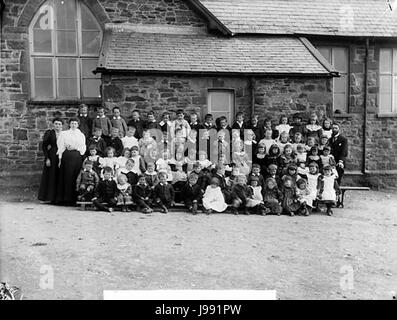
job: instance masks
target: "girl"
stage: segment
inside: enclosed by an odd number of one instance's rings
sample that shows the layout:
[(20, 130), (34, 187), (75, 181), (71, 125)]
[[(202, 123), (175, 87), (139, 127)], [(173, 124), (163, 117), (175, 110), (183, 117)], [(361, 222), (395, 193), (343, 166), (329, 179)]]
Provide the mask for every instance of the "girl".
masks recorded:
[(307, 165), (313, 162), (317, 163), (317, 164), (321, 171), (322, 165), (322, 164), (320, 156), (318, 154), (318, 148), (315, 146), (313, 146), (310, 150), (309, 154), (308, 152), (306, 163)]
[(114, 148), (112, 147), (108, 147), (105, 149), (105, 153), (106, 157), (102, 158), (99, 159), (100, 168), (102, 168), (100, 175), (100, 176), (103, 180), (104, 175), (103, 177), (104, 171), (103, 173), (103, 168), (108, 167), (112, 168), (112, 171), (115, 172), (117, 171), (119, 167), (118, 158), (114, 156), (115, 152)]
[(207, 153), (205, 151), (201, 150), (200, 152), (199, 150), (199, 158), (198, 162), (199, 162), (201, 166), (203, 171), (208, 171), (209, 169), (212, 165), (211, 161), (209, 161), (207, 157)]
[(310, 191), (308, 187), (307, 188), (307, 183), (305, 179), (299, 179), (296, 184), (297, 186), (297, 193), (298, 201), (300, 204), (299, 212), (304, 215), (307, 216), (310, 214), (312, 206), (312, 199), (310, 195)]
[(320, 139), (319, 145), (318, 146), (319, 154), (320, 156), (323, 152), (324, 146), (325, 148), (328, 144), (328, 140), (329, 140), (327, 136), (323, 135), (322, 135)]
[(312, 147), (316, 145), (316, 141), (314, 137), (309, 137), (307, 140), (307, 142), (305, 148), (306, 152), (309, 152)]
[(205, 210), (206, 214), (208, 214), (212, 213), (212, 211), (220, 212), (224, 212), (227, 208), (221, 188), (219, 186), (219, 180), (216, 178), (212, 178), (210, 184), (206, 189), (202, 199), (203, 203), (203, 206)]
[(131, 159), (135, 160), (134, 161), (134, 166), (133, 170), (136, 174), (140, 175), (146, 170), (145, 166), (145, 162), (143, 158), (139, 154), (138, 147), (135, 146), (131, 148)]
[(100, 158), (98, 154), (97, 155), (97, 150), (94, 144), (89, 147), (89, 154), (86, 159), (92, 162), (93, 164), (93, 169), (98, 175), (99, 177), (101, 169), (100, 168), (100, 161), (99, 163)]
[(328, 139), (330, 139), (332, 135), (332, 123), (331, 119), (327, 118), (325, 118), (323, 122), (322, 129), (323, 135), (327, 136)]
[(304, 146), (303, 136), (301, 132), (297, 132), (294, 134), (292, 146), (295, 153), (297, 152), (297, 147), (299, 144), (303, 144)]
[(155, 185), (159, 182), (157, 173), (155, 170), (155, 164), (152, 162), (151, 162), (147, 164), (147, 169), (145, 173), (144, 174), (145, 180), (148, 186), (152, 189), (154, 189)]
[(119, 169), (125, 168), (126, 163), (127, 161), (131, 156), (130, 149), (126, 148), (124, 148), (121, 156), (117, 158)]
[(339, 186), (337, 182), (337, 178), (332, 172), (331, 166), (324, 166), (324, 174), (318, 178), (318, 183), (317, 187), (318, 193), (317, 197), (321, 203), (325, 203), (327, 208), (327, 213), (330, 217), (333, 213), (331, 208), (335, 204), (337, 200), (337, 196), (340, 192)]
[(255, 176), (251, 178), (249, 189), (250, 193), (247, 199), (247, 205), (246, 203), (247, 208), (254, 208), (257, 213), (263, 215), (267, 215), (265, 214), (270, 213), (270, 209), (264, 206), (262, 191), (262, 186), (260, 186), (259, 178)]
[(295, 212), (299, 209), (300, 205), (297, 201), (297, 197), (295, 185), (294, 186), (293, 179), (289, 176), (284, 176), (282, 180), (283, 180), (282, 185), (282, 191), (281, 189), (282, 196), (281, 205), (285, 214), (292, 216), (294, 216)]
[(121, 205), (122, 207), (122, 212), (127, 212), (131, 211), (129, 207), (132, 203), (132, 197), (131, 199), (132, 192), (132, 188), (128, 181), (127, 177), (123, 174), (120, 174), (117, 179), (117, 184), (118, 194), (117, 198), (118, 202), (117, 205)]
[(287, 144), (289, 144), (289, 136), (285, 131), (281, 133), (278, 141), (277, 142), (278, 145), (280, 149), (280, 152), (283, 153), (284, 149)]
[(267, 169), (271, 163), (277, 165), (278, 168), (279, 166), (280, 160), (280, 149), (278, 145), (277, 144), (273, 144), (270, 148), (269, 150), (269, 154), (265, 157), (265, 165)]
[(283, 115), (284, 116), (281, 116), (279, 124), (275, 128), (279, 133), (280, 136), (283, 132), (286, 132), (288, 137), (289, 137), (289, 135), (290, 131), (293, 127), (289, 125), (289, 120), (287, 116)]
[(272, 129), (266, 129), (265, 132), (265, 137), (261, 140), (259, 141), (259, 145), (263, 145), (265, 146), (266, 154), (268, 154), (268, 152), (273, 144), (277, 144), (276, 139), (275, 141), (272, 137), (273, 132)]
[(143, 132), (143, 136), (139, 141), (139, 154), (142, 156), (146, 156), (148, 153), (149, 155), (150, 150), (153, 149), (157, 148), (157, 146), (156, 142), (151, 135), (150, 131), (148, 130), (147, 130)]
[(318, 143), (322, 134), (322, 128), (319, 124), (317, 115), (314, 113), (312, 113), (309, 119), (309, 123), (307, 124), (305, 128), (306, 138), (313, 137), (316, 141)]
[(268, 178), (265, 182), (265, 187), (263, 191), (263, 199), (266, 207), (270, 209), (270, 213), (280, 215), (282, 211), (282, 209), (280, 204), (281, 198), (282, 200), (282, 195), (278, 188), (276, 180), (273, 178)]
[(293, 153), (293, 149), (291, 144), (287, 144), (284, 148), (284, 152), (283, 153), (280, 157), (280, 168), (281, 172), (285, 174), (286, 170), (287, 167), (291, 164), (295, 164), (296, 162), (295, 154)]
[(307, 179), (307, 175), (309, 172), (308, 166), (307, 168), (306, 165), (306, 161), (298, 161), (297, 166), (297, 174), (301, 177), (305, 179)]
[(306, 162), (307, 158), (307, 153), (303, 144), (298, 144), (296, 148), (296, 159), (297, 161)]
[(183, 169), (185, 171), (187, 167), (186, 159), (185, 159), (183, 151), (179, 150), (177, 150), (175, 154), (175, 159), (171, 159), (169, 163), (173, 171), (177, 170), (176, 168), (177, 166), (181, 166)]
[(250, 165), (247, 154), (243, 152), (239, 152), (241, 153), (236, 153), (234, 156), (234, 161), (233, 161), (239, 169), (240, 173), (241, 174), (247, 176), (250, 172)]
[(331, 149), (329, 146), (325, 146), (323, 150), (323, 154), (321, 155), (320, 156), (322, 167), (329, 166), (331, 166), (333, 174), (334, 173), (338, 178), (338, 174), (336, 168), (336, 162), (333, 155), (331, 154), (330, 153)]
[(138, 141), (135, 137), (136, 129), (135, 127), (129, 126), (127, 131), (126, 136), (121, 139), (122, 143), (124, 148), (131, 148), (134, 146), (139, 146), (139, 142)]
[(265, 157), (266, 155), (266, 148), (263, 144), (259, 144), (255, 154), (253, 156), (253, 162), (254, 164), (258, 164), (260, 167), (261, 174), (264, 175), (266, 171)]
[(320, 177), (319, 170), (317, 163), (313, 162), (314, 163), (309, 164), (309, 171), (307, 175), (307, 184), (308, 188), (310, 191), (310, 196), (314, 208), (315, 206), (317, 211), (317, 203), (314, 203), (316, 199), (317, 195), (318, 178)]

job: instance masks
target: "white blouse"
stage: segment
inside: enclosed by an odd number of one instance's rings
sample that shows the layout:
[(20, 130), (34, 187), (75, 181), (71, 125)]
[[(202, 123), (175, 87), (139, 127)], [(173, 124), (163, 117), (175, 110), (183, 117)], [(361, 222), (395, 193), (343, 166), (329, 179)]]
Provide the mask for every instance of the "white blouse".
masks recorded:
[(73, 130), (69, 129), (70, 130), (62, 131), (59, 135), (57, 142), (58, 151), (57, 153), (60, 159), (62, 158), (62, 155), (65, 150), (77, 150), (83, 156), (86, 151), (86, 142), (85, 144), (86, 139), (83, 133), (78, 129)]

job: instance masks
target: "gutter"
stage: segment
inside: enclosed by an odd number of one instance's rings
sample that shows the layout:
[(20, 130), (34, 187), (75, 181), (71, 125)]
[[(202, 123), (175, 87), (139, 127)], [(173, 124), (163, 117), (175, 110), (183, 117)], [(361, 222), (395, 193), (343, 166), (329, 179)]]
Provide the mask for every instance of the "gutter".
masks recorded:
[(366, 160), (367, 140), (367, 124), (368, 102), (368, 80), (369, 58), (369, 38), (365, 38), (365, 69), (364, 88), (365, 92), (364, 97), (364, 104), (363, 125), (363, 155), (362, 172), (364, 175), (367, 171), (366, 170), (367, 158)]

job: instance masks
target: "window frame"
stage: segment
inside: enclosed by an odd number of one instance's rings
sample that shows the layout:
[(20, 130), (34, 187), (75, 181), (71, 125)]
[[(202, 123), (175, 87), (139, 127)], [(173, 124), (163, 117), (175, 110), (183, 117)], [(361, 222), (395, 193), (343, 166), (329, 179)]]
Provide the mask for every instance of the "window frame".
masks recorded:
[[(231, 112), (230, 110), (231, 117), (230, 122), (228, 118), (228, 125), (231, 126), (235, 120), (236, 108), (236, 90), (232, 88), (209, 88), (207, 91), (207, 113), (213, 114), (210, 109), (211, 105), (211, 93), (214, 92), (229, 92), (232, 99)], [(217, 117), (214, 116), (214, 122)]]
[[(391, 46), (379, 46), (379, 53), (378, 80), (377, 78), (378, 84), (378, 102), (377, 113), (378, 117), (384, 117), (393, 116), (393, 117), (397, 116), (397, 83), (395, 86), (395, 82), (397, 82), (397, 47)], [(391, 77), (391, 109), (391, 110), (387, 112), (381, 112), (381, 77), (386, 75)], [(382, 50), (392, 51), (391, 52), (390, 70), (386, 73), (381, 71), (381, 58), (380, 60)]]
[[(56, 4), (54, 0), (46, 0), (38, 9), (29, 25), (28, 31), (29, 51), (30, 88), (30, 98), (32, 102), (47, 101), (60, 102), (65, 101), (70, 102), (74, 101), (79, 102), (98, 102), (102, 100), (100, 86), (98, 88), (98, 97), (86, 97), (82, 96), (83, 92), (83, 60), (99, 59), (100, 51), (96, 54), (90, 53), (83, 53), (83, 45), (82, 40), (83, 36), (82, 21), (82, 5), (86, 10), (93, 20), (97, 27), (100, 36), (99, 43), (99, 49), (103, 41), (104, 33), (103, 28), (89, 7), (83, 1), (75, 0), (76, 10), (75, 28), (76, 32), (76, 54), (58, 53), (57, 18)], [(46, 5), (52, 6), (52, 18), (51, 41), (51, 52), (34, 52), (34, 26), (40, 16), (40, 10)], [(77, 96), (69, 97), (59, 97), (59, 64), (58, 60), (63, 58), (76, 59)], [(52, 97), (36, 97), (36, 91), (34, 61), (35, 58), (52, 58), (52, 82), (53, 88), (52, 93)], [(99, 79), (93, 75), (93, 77), (84, 79)]]
[[(333, 53), (335, 49), (344, 49), (346, 52), (346, 72), (341, 72), (337, 70), (341, 75), (346, 75), (346, 98), (345, 96), (346, 102), (346, 110), (341, 112), (344, 114), (350, 114), (350, 57), (351, 53), (350, 46), (336, 45), (319, 44), (315, 47), (321, 54), (320, 49), (325, 49), (329, 50), (330, 54), (330, 58), (331, 62), (328, 62), (336, 69), (334, 59), (334, 53)], [(332, 80), (332, 109), (333, 115), (336, 109), (335, 106), (335, 77)]]

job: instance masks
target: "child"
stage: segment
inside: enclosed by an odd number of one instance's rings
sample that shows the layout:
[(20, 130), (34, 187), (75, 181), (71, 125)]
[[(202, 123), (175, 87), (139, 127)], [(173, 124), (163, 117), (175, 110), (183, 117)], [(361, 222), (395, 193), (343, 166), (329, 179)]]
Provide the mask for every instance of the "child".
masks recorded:
[(199, 152), (199, 158), (198, 162), (199, 162), (201, 166), (203, 171), (208, 172), (211, 166), (212, 166), (212, 162), (208, 160), (207, 155), (208, 154), (204, 151), (202, 150), (200, 151)]
[[(269, 129), (273, 131), (272, 132), (271, 138), (273, 139), (277, 139), (279, 135), (279, 131), (273, 128), (272, 121), (272, 119), (268, 118), (264, 120), (264, 129), (265, 131)], [(268, 146), (267, 149), (268, 151)]]
[(113, 174), (113, 169), (110, 167), (105, 167), (103, 170), (103, 176), (104, 176), (103, 180), (99, 181), (94, 193), (94, 198), (92, 199), (93, 203), (97, 209), (104, 211), (113, 212), (113, 207), (117, 206), (117, 200), (118, 192), (117, 185), (112, 176)]
[(318, 154), (318, 148), (315, 146), (313, 146), (310, 150), (307, 156), (307, 158), (306, 163), (309, 164), (313, 162), (317, 163), (318, 167), (319, 165), (320, 171), (322, 168), (322, 164), (320, 156)]
[(162, 153), (162, 157), (156, 160), (155, 164), (156, 166), (156, 170), (158, 171), (167, 169), (168, 166), (172, 159), (170, 159), (170, 153), (168, 149), (164, 149)]
[(287, 167), (291, 164), (295, 164), (296, 162), (295, 154), (293, 153), (293, 149), (291, 144), (287, 144), (284, 148), (284, 151), (280, 157), (280, 161), (279, 161), (281, 173), (284, 174), (285, 174)]
[(315, 203), (317, 196), (318, 179), (320, 175), (319, 173), (319, 169), (318, 164), (314, 162), (309, 164), (309, 172), (307, 175), (307, 184), (308, 188), (310, 191), (310, 197), (312, 201), (314, 207), (318, 210), (317, 203)]
[(125, 168), (121, 168), (119, 173), (127, 176), (128, 183), (132, 186), (134, 186), (137, 184), (138, 180), (138, 174), (134, 171), (135, 161), (131, 158), (126, 161)]
[[(225, 156), (228, 160), (230, 157), (230, 144), (226, 139), (226, 133), (224, 130), (220, 130), (222, 131), (217, 132), (217, 140), (213, 142), (213, 147), (211, 155), (213, 155), (213, 159), (218, 160), (220, 156)], [(237, 132), (238, 139), (240, 140), (240, 139)], [(232, 150), (234, 150), (233, 145), (232, 146)], [(200, 156), (200, 152), (199, 150), (199, 154)]]
[(97, 155), (97, 150), (95, 146), (96, 145), (91, 145), (88, 149), (89, 154), (86, 159), (87, 160), (91, 161), (93, 165), (93, 169), (99, 176), (100, 172), (100, 165), (99, 160), (100, 158), (98, 154)]
[(268, 213), (270, 213), (270, 209), (264, 206), (262, 191), (263, 190), (262, 186), (259, 185), (259, 178), (256, 176), (252, 177), (251, 178), (249, 189), (250, 193), (246, 203), (247, 208), (254, 208), (254, 209), (258, 214), (265, 215)]
[(206, 114), (204, 118), (203, 128), (207, 130), (216, 129), (216, 127), (213, 122), (213, 115), (211, 114)]
[(135, 134), (135, 138), (139, 140), (141, 138), (142, 138), (144, 127), (144, 123), (140, 118), (140, 114), (138, 110), (134, 110), (132, 113), (132, 119), (128, 122), (128, 126), (132, 126), (136, 128)]
[(306, 161), (298, 161), (297, 166), (297, 174), (301, 177), (307, 180), (307, 174), (309, 173), (309, 169), (306, 165)]
[(76, 183), (76, 190), (78, 193), (78, 201), (89, 201), (92, 199), (95, 188), (99, 181), (99, 177), (93, 169), (93, 163), (89, 160), (84, 160), (83, 168), (80, 172), (77, 178)]
[(203, 205), (206, 215), (210, 214), (214, 211), (219, 212), (223, 212), (227, 209), (227, 205), (225, 202), (223, 194), (220, 187), (219, 186), (219, 180), (216, 178), (212, 178), (209, 185), (206, 187), (205, 192), (203, 196)]
[(198, 175), (192, 172), (189, 176), (188, 180), (184, 185), (181, 191), (182, 195), (183, 193), (185, 207), (187, 208), (190, 213), (191, 211), (193, 215), (196, 215), (197, 213), (198, 208), (198, 204), (201, 200), (203, 196), (203, 191), (200, 187), (198, 183)]
[(190, 123), (189, 123), (191, 130), (195, 130), (199, 135), (199, 130), (202, 129), (203, 129), (203, 127), (201, 123), (199, 121), (197, 113), (191, 113), (190, 116)]
[(270, 209), (270, 213), (280, 215), (282, 211), (282, 206), (281, 208), (280, 202), (282, 198), (282, 195), (278, 188), (277, 182), (275, 178), (270, 177), (265, 180), (265, 187), (263, 191), (263, 199), (266, 207)]
[(232, 188), (231, 193), (231, 197), (232, 203), (231, 207), (232, 213), (236, 215), (238, 214), (238, 210), (239, 208), (243, 208), (244, 212), (244, 214), (249, 215), (249, 212), (247, 206), (247, 200), (250, 195), (250, 192), (247, 183), (245, 175), (238, 175), (237, 178), (236, 182)]
[(280, 118), (279, 126), (278, 124), (275, 128), (279, 133), (279, 137), (282, 133), (286, 132), (288, 138), (289, 140), (290, 130), (294, 127), (290, 126), (288, 117), (284, 115)]
[(289, 176), (284, 176), (282, 180), (282, 191), (281, 189), (282, 196), (281, 205), (285, 214), (292, 216), (294, 216), (295, 212), (299, 209), (300, 205), (297, 201), (297, 197), (295, 185), (292, 178)]
[(278, 145), (280, 149), (280, 153), (283, 153), (285, 146), (289, 144), (289, 135), (285, 131), (280, 134), (279, 139), (277, 142), (277, 146)]
[(152, 208), (150, 207), (151, 205), (151, 199), (152, 189), (147, 183), (145, 176), (140, 175), (138, 179), (138, 184), (135, 186), (134, 191), (134, 197), (137, 204), (137, 210), (142, 210), (143, 213), (147, 214), (153, 212)]
[(157, 148), (157, 146), (156, 142), (151, 135), (150, 131), (146, 130), (144, 131), (143, 132), (143, 136), (139, 141), (139, 154), (143, 157), (149, 154), (150, 150), (153, 149)]
[(160, 128), (162, 132), (167, 132), (171, 134), (172, 137), (175, 131), (173, 125), (173, 124), (170, 120), (170, 116), (168, 112), (164, 112), (162, 115), (161, 120), (159, 123)]
[(251, 152), (256, 149), (257, 143), (257, 141), (253, 130), (249, 129), (247, 129), (245, 130), (244, 143), (244, 151), (253, 153)]
[(323, 121), (322, 130), (322, 134), (326, 136), (329, 140), (331, 138), (332, 134), (332, 123), (331, 119), (327, 118), (326, 117)]
[(265, 149), (267, 155), (269, 151), (271, 146), (278, 143), (272, 138), (273, 131), (271, 130), (273, 129), (266, 129), (265, 132), (265, 137), (261, 140), (259, 141), (258, 145), (262, 145), (266, 148)]
[(293, 187), (296, 187), (296, 181), (301, 178), (298, 174), (297, 171), (297, 167), (295, 164), (291, 164), (286, 168), (285, 173), (286, 174), (282, 177), (282, 181), (286, 175), (292, 179), (292, 183)]
[[(227, 161), (227, 156), (225, 155), (220, 155), (219, 157), (218, 164), (222, 165), (224, 167), (225, 173), (225, 177), (230, 176), (232, 169), (233, 168), (229, 165), (229, 161)], [(216, 168), (216, 165), (213, 167)]]
[(179, 197), (176, 197), (175, 201), (178, 202), (184, 197), (184, 195), (180, 193), (182, 189), (182, 188), (186, 183), (187, 179), (187, 175), (183, 170), (182, 165), (178, 164), (176, 166), (176, 172), (175, 170), (172, 174), (172, 185), (175, 191), (178, 193)]
[(305, 149), (308, 153), (312, 147), (315, 146), (316, 146), (316, 141), (314, 137), (308, 137), (307, 140), (305, 148)]
[(189, 124), (187, 120), (184, 119), (185, 115), (184, 116), (184, 112), (182, 109), (178, 109), (176, 113), (177, 118), (174, 121), (174, 127), (175, 133), (176, 135), (176, 130), (180, 130), (180, 136), (186, 140), (189, 134), (191, 129)]
[(119, 130), (119, 137), (122, 138), (126, 135), (127, 129), (128, 131), (127, 125), (125, 121), (121, 116), (120, 108), (118, 107), (114, 107), (112, 111), (113, 111), (113, 116), (111, 119), (111, 124), (113, 128), (118, 128)]
[(297, 193), (298, 201), (300, 204), (299, 212), (304, 215), (307, 216), (310, 214), (313, 202), (311, 197), (309, 188), (307, 187), (307, 183), (305, 179), (300, 179), (296, 182), (297, 188)]
[[(105, 169), (103, 168), (108, 167), (112, 168), (112, 172), (116, 172), (119, 167), (118, 160), (115, 156), (114, 152), (115, 154), (114, 148), (110, 147), (107, 147), (105, 150), (105, 157), (100, 158), (99, 160), (100, 168)], [(104, 171), (102, 170), (101, 174), (101, 178), (103, 178)]]
[(303, 136), (301, 132), (296, 132), (293, 137), (293, 141), (292, 146), (295, 153), (297, 152), (297, 146), (300, 144), (304, 145)]
[(94, 128), (93, 131), (93, 135), (92, 137), (88, 139), (87, 144), (88, 147), (92, 146), (96, 146), (95, 147), (99, 156), (101, 157), (105, 156), (105, 149), (107, 148), (107, 144), (105, 140), (102, 137), (102, 129), (100, 128)]
[(244, 122), (244, 116), (243, 112), (237, 112), (236, 115), (236, 121), (234, 122), (232, 126), (232, 130), (240, 130), (238, 131), (239, 133), (240, 139), (244, 140), (244, 131), (249, 128), (247, 126)]
[(296, 147), (296, 160), (299, 162), (306, 162), (307, 158), (307, 153), (303, 144), (298, 144)]
[(264, 186), (265, 179), (261, 173), (261, 169), (260, 165), (257, 164), (253, 164), (251, 173), (249, 174), (248, 181), (249, 185), (254, 177), (257, 181), (258, 179), (258, 184), (262, 189)]
[(104, 107), (101, 106), (97, 108), (97, 116), (93, 121), (93, 128), (101, 128), (102, 132), (102, 139), (103, 137), (106, 142), (110, 139), (111, 130), (112, 126), (111, 122), (109, 118), (105, 116), (105, 111)]
[(159, 183), (155, 186), (154, 191), (154, 196), (156, 204), (161, 208), (161, 212), (165, 214), (167, 214), (170, 207), (175, 205), (174, 199), (175, 195), (175, 192), (171, 184), (167, 183), (167, 174), (164, 172), (160, 172), (159, 175)]
[(248, 155), (244, 152), (234, 153), (234, 161), (233, 161), (238, 168), (239, 168), (240, 174), (247, 176), (250, 172), (250, 164), (251, 164), (248, 159)]
[(278, 166), (276, 167), (279, 167), (280, 161), (280, 149), (278, 145), (277, 144), (273, 144), (270, 148), (268, 155), (266, 155), (264, 162), (266, 167), (268, 168), (270, 164), (274, 164)]
[(191, 149), (188, 151), (188, 155), (185, 159), (186, 167), (187, 172), (189, 173), (193, 171), (193, 166), (197, 161), (197, 153), (195, 149)]
[(294, 137), (298, 132), (301, 133), (302, 137), (303, 137), (305, 131), (304, 126), (302, 123), (302, 117), (301, 115), (297, 113), (298, 114), (294, 114), (293, 119), (293, 127), (290, 131), (290, 134)]
[(338, 178), (338, 174), (336, 168), (336, 162), (334, 157), (331, 153), (330, 155), (331, 149), (329, 146), (325, 146), (323, 150), (323, 154), (321, 155), (320, 156), (322, 167), (329, 166), (327, 165), (331, 166), (333, 174), (334, 173)]
[(266, 149), (265, 145), (261, 144), (259, 144), (256, 151), (253, 156), (253, 162), (254, 164), (258, 164), (260, 167), (260, 171), (262, 175), (264, 175), (267, 169), (266, 166), (265, 158), (266, 154)]
[(134, 161), (134, 166), (133, 171), (139, 175), (146, 171), (144, 159), (139, 154), (138, 148), (139, 147), (135, 146), (131, 148), (131, 159), (135, 160)]
[(111, 135), (108, 141), (107, 147), (113, 147), (113, 148), (115, 151), (115, 156), (117, 157), (121, 156), (123, 149), (123, 144), (120, 138), (119, 128), (111, 128)]
[(155, 170), (155, 164), (152, 162), (151, 162), (147, 164), (147, 169), (145, 173), (144, 172), (144, 176), (149, 187), (153, 190), (155, 186), (159, 182), (157, 173)]
[(147, 130), (151, 132), (151, 136), (155, 139), (156, 139), (156, 137), (153, 130), (161, 130), (161, 129), (155, 118), (154, 112), (153, 111), (149, 111), (147, 115), (147, 122), (145, 128)]
[(117, 158), (118, 163), (119, 171), (126, 168), (126, 163), (131, 156), (131, 152), (130, 151), (128, 148), (124, 148), (121, 156)]
[(305, 133), (308, 140), (309, 137), (313, 137), (315, 139), (316, 143), (318, 143), (322, 134), (322, 128), (318, 123), (318, 118), (316, 114), (314, 113), (312, 113), (309, 119), (309, 123), (307, 124), (305, 128)]
[(122, 212), (127, 212), (131, 211), (129, 207), (132, 203), (132, 188), (130, 184), (128, 183), (128, 179), (126, 175), (122, 174), (120, 174), (117, 178), (117, 186), (118, 192), (117, 201), (118, 199), (117, 205), (121, 205), (122, 207)]
[(86, 104), (81, 104), (79, 108), (78, 116), (79, 122), (79, 130), (85, 135), (86, 139), (86, 141), (90, 138), (92, 131), (92, 120), (88, 115), (88, 108)]
[(328, 146), (328, 140), (329, 140), (327, 136), (326, 135), (322, 135), (320, 139), (320, 141), (318, 145), (318, 149), (319, 155), (322, 155), (324, 147)]
[(318, 191), (317, 197), (321, 203), (325, 203), (327, 208), (327, 213), (329, 216), (334, 215), (331, 208), (335, 204), (337, 200), (337, 196), (340, 192), (339, 186), (337, 182), (337, 177), (332, 173), (332, 169), (330, 165), (323, 167), (324, 174), (319, 176), (318, 181), (317, 191)]
[(226, 179), (226, 185), (228, 190), (231, 190), (233, 187), (237, 182), (237, 178), (240, 174), (241, 175), (238, 167), (234, 164), (232, 164), (232, 168), (231, 175), (227, 178)]
[(170, 160), (169, 163), (171, 167), (172, 170), (174, 171), (178, 170), (176, 168), (179, 164), (183, 169), (185, 171), (187, 167), (186, 160), (184, 156), (184, 152), (180, 150), (177, 150), (175, 154), (175, 158)]
[(139, 146), (139, 144), (138, 139), (135, 138), (136, 128), (132, 126), (129, 126), (126, 133), (126, 137), (125, 135), (121, 140), (124, 148), (128, 148), (130, 149), (134, 146)]
[(257, 115), (252, 115), (248, 128), (252, 130), (255, 137), (256, 142), (258, 142), (262, 139), (264, 138), (264, 128), (259, 125), (259, 116)]

